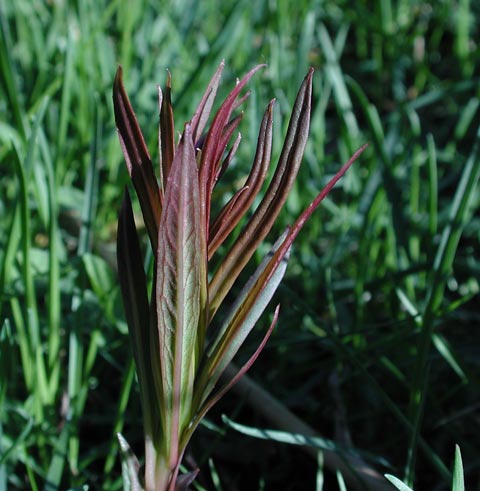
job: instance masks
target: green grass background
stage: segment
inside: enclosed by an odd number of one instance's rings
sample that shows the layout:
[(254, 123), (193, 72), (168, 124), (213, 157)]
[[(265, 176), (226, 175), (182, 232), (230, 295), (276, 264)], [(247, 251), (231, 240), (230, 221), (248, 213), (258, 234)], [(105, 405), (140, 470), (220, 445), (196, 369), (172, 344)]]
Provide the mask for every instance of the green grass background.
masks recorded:
[[(277, 296), (282, 305), (280, 323), (251, 376), (326, 437), (374, 454), (377, 470), (399, 476), (416, 489), (449, 489), (455, 442), (462, 450), (468, 489), (480, 489), (479, 398), (480, 363), (479, 306), (479, 117), (480, 5), (473, 1), (355, 0), (201, 1), (5, 0), (0, 5), (0, 489), (122, 489), (115, 431), (122, 431), (138, 453), (142, 451), (138, 396), (114, 265), (116, 220), (123, 189), (128, 179), (114, 125), (110, 90), (117, 65), (123, 65), (126, 86), (153, 156), (157, 158), (157, 84), (165, 84), (167, 69), (171, 71), (177, 131), (190, 117), (210, 76), (223, 58), (227, 64), (219, 96), (225, 95), (239, 77), (258, 62), (268, 67), (251, 82), (238, 158), (217, 195), (228, 194), (249, 169), (263, 109), (275, 97), (274, 157), (278, 155), (297, 88), (310, 65), (316, 68), (311, 135), (298, 181), (278, 224), (277, 232), (293, 220), (355, 149), (368, 140), (369, 148), (328, 198), (297, 240), (286, 279)], [(225, 428), (220, 414), (261, 429), (270, 425), (232, 394), (210, 416), (192, 443), (192, 456), (202, 468), (199, 489), (323, 489), (342, 489), (342, 483), (295, 447), (252, 439)], [(336, 433), (339, 414), (347, 421)]]

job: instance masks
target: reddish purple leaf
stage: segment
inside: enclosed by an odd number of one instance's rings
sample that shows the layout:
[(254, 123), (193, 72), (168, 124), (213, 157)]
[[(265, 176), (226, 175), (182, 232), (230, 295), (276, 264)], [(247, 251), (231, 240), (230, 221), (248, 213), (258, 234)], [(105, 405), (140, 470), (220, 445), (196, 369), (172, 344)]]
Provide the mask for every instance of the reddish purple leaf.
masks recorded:
[(272, 114), (274, 101), (271, 101), (264, 115), (258, 137), (257, 149), (251, 171), (243, 188), (238, 191), (220, 213), (213, 224), (210, 231), (211, 236), (209, 242), (209, 261), (218, 248), (235, 227), (249, 209), (260, 190), (266, 177), (270, 163), (272, 142)]
[(199, 360), (197, 358), (197, 330), (204, 306), (201, 306), (201, 290), (207, 279), (202, 276), (202, 260), (201, 237), (204, 232), (200, 223), (198, 171), (190, 126), (186, 125), (185, 130), (176, 152), (166, 184), (164, 206), (159, 228), (156, 275), (156, 305), (163, 390), (163, 403), (161, 409), (164, 418), (165, 446), (174, 456), (177, 451), (181, 430), (189, 422), (194, 377)]
[(159, 143), (161, 163), (160, 169), (161, 171), (161, 184), (163, 190), (171, 168), (175, 152), (175, 139), (174, 120), (173, 109), (171, 99), (171, 74), (168, 72), (166, 88), (164, 93), (162, 93), (161, 88), (158, 86), (160, 111), (159, 118)]
[(218, 152), (222, 136), (225, 128), (228, 122), (240, 92), (256, 71), (263, 67), (263, 65), (259, 65), (248, 72), (227, 97), (217, 113), (207, 134), (205, 142), (203, 146), (200, 167), (200, 200), (202, 208), (202, 220), (206, 227), (208, 238), (208, 231), (210, 216), (210, 202), (216, 174), (218, 167), (218, 161), (221, 157)]
[(309, 131), (313, 69), (310, 69), (301, 86), (293, 109), (286, 138), (274, 176), (262, 201), (219, 267), (210, 283), (210, 314), (212, 318), (219, 306), (237, 278), (269, 231), (282, 208), (294, 182), (301, 162)]
[(143, 216), (153, 249), (156, 250), (159, 221), (162, 207), (161, 196), (157, 180), (155, 176), (151, 160), (141, 131), (122, 82), (122, 69), (119, 65), (115, 78), (113, 88), (113, 101), (116, 125), (121, 145), (126, 162), (128, 171), (134, 185), (141, 207)]
[(215, 99), (224, 65), (224, 61), (222, 61), (210, 82), (200, 102), (194, 115), (191, 120), (192, 135), (195, 146), (201, 137), (211, 112), (212, 107)]

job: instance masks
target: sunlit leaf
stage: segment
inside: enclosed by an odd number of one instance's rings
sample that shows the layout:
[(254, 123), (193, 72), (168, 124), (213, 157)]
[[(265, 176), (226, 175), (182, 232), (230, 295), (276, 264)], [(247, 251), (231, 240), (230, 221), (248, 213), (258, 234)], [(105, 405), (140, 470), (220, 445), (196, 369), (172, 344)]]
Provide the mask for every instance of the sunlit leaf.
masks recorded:
[(385, 466), (389, 466), (389, 463), (384, 459), (365, 451), (352, 448), (345, 448), (332, 440), (314, 436), (305, 435), (283, 431), (267, 429), (263, 429), (244, 425), (233, 421), (226, 416), (222, 416), (223, 421), (231, 428), (239, 432), (255, 438), (274, 441), (291, 445), (308, 446), (321, 450), (326, 450), (333, 451), (345, 455), (349, 454), (353, 456), (361, 456)]
[(201, 238), (198, 178), (198, 173), (190, 126), (186, 125), (181, 141), (177, 149), (167, 181), (165, 193), (165, 205), (159, 228), (156, 281), (156, 305), (163, 391), (163, 408), (166, 447), (173, 455), (178, 449), (178, 440), (182, 427), (188, 425), (194, 377), (198, 360), (196, 360), (196, 335), (201, 312), (200, 297), (201, 284), (205, 282), (205, 278), (201, 278)]
[(120, 433), (117, 433), (117, 438), (119, 442), (120, 450), (122, 458), (122, 465), (123, 487), (124, 491), (144, 491), (139, 481), (139, 476), (140, 464), (128, 443)]
[(392, 475), (388, 474), (385, 475), (385, 476), (387, 480), (391, 482), (398, 490), (403, 491), (414, 491), (410, 488), (399, 479)]
[[(199, 381), (196, 387), (196, 395), (200, 405), (212, 390), (222, 373), (233, 358), (248, 335), (254, 327), (267, 306), (280, 283), (286, 270), (288, 257), (285, 257), (269, 280), (265, 282), (261, 281), (262, 276), (276, 250), (283, 241), (283, 235), (276, 243), (243, 288), (235, 300), (206, 354), (206, 359), (199, 377)], [(203, 399), (198, 399), (199, 395)]]
[(465, 491), (464, 478), (463, 466), (460, 448), (457, 444), (455, 447), (455, 456), (453, 474), (452, 491)]
[(211, 195), (215, 182), (220, 160), (224, 150), (224, 141), (221, 140), (235, 106), (240, 93), (243, 88), (250, 79), (263, 65), (259, 65), (248, 72), (227, 97), (217, 112), (207, 134), (202, 151), (200, 166), (200, 197), (202, 209), (202, 221), (208, 229), (208, 225), (210, 220), (210, 209)]
[(363, 147), (343, 166), (296, 221), (277, 241), (232, 303), (222, 322), (216, 327), (211, 325), (215, 314), (235, 281), (272, 227), (293, 185), (302, 159), (309, 130), (313, 69), (307, 74), (297, 96), (283, 148), (274, 175), (260, 203), (219, 266), (209, 285), (209, 261), (250, 209), (267, 176), (272, 150), (272, 101), (265, 112), (259, 132), (256, 152), (251, 171), (244, 185), (233, 196), (210, 223), (210, 210), (213, 189), (232, 161), (241, 139), (240, 133), (231, 144), (243, 115), (232, 115), (250, 93), (240, 94), (259, 66), (255, 67), (238, 82), (217, 111), (208, 131), (203, 134), (213, 106), (223, 68), (223, 62), (210, 82), (191, 121), (187, 123), (176, 149), (174, 141), (174, 122), (169, 75), (165, 92), (159, 91), (160, 122), (159, 141), (161, 187), (157, 183), (145, 143), (122, 83), (120, 68), (114, 86), (114, 103), (117, 126), (128, 169), (138, 196), (155, 258), (152, 297), (148, 299), (146, 278), (129, 196), (126, 192), (119, 220), (118, 243), (119, 278), (140, 386), (145, 428), (145, 487), (162, 491), (178, 491), (188, 486), (197, 472), (179, 476), (180, 463), (191, 435), (207, 412), (248, 370), (262, 351), (278, 319), (279, 307), (275, 309), (272, 321), (255, 351), (244, 364), (220, 384), (219, 380), (269, 304), (285, 273), (290, 249), (297, 235), (319, 204), (362, 151)]
[(224, 67), (224, 62), (222, 61), (210, 82), (191, 120), (192, 135), (194, 143), (196, 144), (202, 135), (211, 112), (212, 108), (218, 88), (220, 80)]

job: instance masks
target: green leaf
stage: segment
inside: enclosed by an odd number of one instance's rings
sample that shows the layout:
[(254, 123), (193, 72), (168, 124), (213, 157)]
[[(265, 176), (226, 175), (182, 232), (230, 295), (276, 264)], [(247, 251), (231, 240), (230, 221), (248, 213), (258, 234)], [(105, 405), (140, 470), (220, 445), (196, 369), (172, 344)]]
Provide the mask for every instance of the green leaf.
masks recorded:
[(264, 281), (265, 270), (270, 266), (274, 254), (283, 242), (287, 231), (277, 241), (242, 289), (229, 311), (207, 353), (205, 363), (199, 376), (199, 382), (195, 389), (197, 397), (202, 397), (202, 401), (198, 399), (198, 405), (203, 403), (217, 382), (220, 376), (237, 352), (255, 325), (268, 304), (279, 285), (285, 273), (288, 260), (288, 254), (284, 257), (268, 280)]
[(140, 467), (140, 463), (125, 439), (120, 433), (117, 433), (117, 438), (119, 442), (122, 460), (122, 467), (123, 487), (124, 491), (142, 491), (143, 489), (139, 481), (138, 475)]
[(2, 453), (0, 456), (0, 466), (2, 466), (6, 463), (9, 458), (15, 451), (23, 446), (32, 433), (32, 430), (34, 426), (34, 422), (33, 418), (29, 417), (21, 411), (19, 411), (19, 414), (26, 419), (25, 427), (23, 429), (20, 435), (18, 435), (8, 447), (2, 446)]
[(466, 163), (451, 206), (449, 214), (449, 221), (442, 234), (441, 240), (434, 260), (432, 281), (430, 283), (428, 302), (425, 308), (425, 315), (435, 314), (442, 301), (447, 278), (451, 271), (458, 244), (465, 226), (472, 214), (472, 204), (477, 194), (477, 185), (480, 178), (480, 126), (477, 130), (476, 139), (472, 150)]
[(466, 374), (462, 368), (461, 363), (453, 349), (453, 348), (446, 337), (440, 334), (434, 333), (432, 336), (432, 341), (435, 347), (440, 354), (454, 371), (462, 381), (464, 383), (468, 383), (468, 378)]
[(457, 444), (455, 447), (455, 456), (453, 474), (452, 491), (465, 491), (464, 481), (464, 477), (462, 460), (460, 448)]
[(386, 473), (385, 478), (393, 484), (398, 490), (403, 491), (414, 491), (410, 488), (399, 479), (392, 475)]
[(163, 416), (164, 434), (163, 444), (168, 455), (175, 456), (178, 451), (180, 433), (190, 422), (190, 411), (194, 377), (197, 367), (197, 333), (201, 312), (201, 289), (206, 280), (202, 275), (202, 261), (206, 256), (206, 252), (201, 249), (203, 231), (200, 220), (198, 173), (190, 125), (187, 124), (173, 161), (166, 185), (164, 206), (159, 229), (156, 277), (156, 307), (161, 365), (161, 373), (163, 388), (161, 412)]
[(55, 450), (49, 466), (46, 478), (46, 484), (43, 491), (48, 491), (54, 489), (59, 489), (61, 484), (63, 474), (65, 465), (67, 462), (69, 435), (70, 437), (70, 422), (67, 422), (63, 427), (54, 444)]
[(101, 258), (90, 253), (86, 253), (81, 257), (87, 274), (93, 290), (99, 299), (105, 296), (105, 292), (110, 292), (114, 283), (113, 276), (111, 268), (106, 261)]
[[(413, 377), (414, 382), (411, 391), (411, 418), (415, 426), (419, 429), (423, 415), (422, 401), (429, 374), (428, 365), (428, 360), (435, 327), (435, 319), (444, 302), (446, 283), (452, 272), (453, 265), (459, 243), (465, 226), (472, 215), (472, 206), (478, 192), (477, 188), (480, 177), (480, 127), (478, 127), (475, 142), (461, 176), (448, 216), (449, 221), (443, 231), (433, 264), (433, 270), (428, 284), (427, 297), (422, 314), (422, 325)], [(412, 434), (412, 439), (409, 445), (410, 449), (416, 449), (419, 432), (417, 431)], [(414, 461), (412, 457), (407, 465), (409, 473), (413, 472)]]
[(388, 467), (391, 465), (383, 458), (377, 456), (365, 451), (344, 447), (331, 440), (316, 436), (311, 436), (284, 431), (258, 428), (240, 424), (231, 420), (227, 416), (222, 416), (223, 421), (231, 428), (241, 433), (258, 439), (269, 440), (292, 445), (307, 446), (322, 450), (335, 452), (341, 455), (348, 455), (356, 457), (364, 457)]
[(337, 469), (336, 471), (336, 475), (339, 489), (339, 491), (348, 491), (346, 486), (344, 478), (341, 472)]

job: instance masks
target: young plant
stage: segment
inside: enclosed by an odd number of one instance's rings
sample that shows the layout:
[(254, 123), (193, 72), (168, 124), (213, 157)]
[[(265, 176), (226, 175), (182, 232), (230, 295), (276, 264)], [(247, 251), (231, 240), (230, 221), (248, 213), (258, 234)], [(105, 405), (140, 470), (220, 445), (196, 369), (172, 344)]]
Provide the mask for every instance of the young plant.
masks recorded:
[(196, 471), (179, 477), (181, 459), (193, 432), (207, 412), (245, 373), (258, 357), (278, 319), (279, 307), (275, 309), (273, 320), (256, 351), (232, 379), (223, 385), (219, 384), (220, 377), (237, 352), (270, 301), (284, 274), (291, 245), (306, 221), (335, 184), (364, 149), (360, 148), (339, 171), (291, 227), (284, 232), (247, 282), (222, 319), (217, 319), (216, 314), (229, 291), (273, 225), (294, 183), (302, 158), (309, 131), (313, 69), (309, 70), (298, 92), (282, 151), (271, 181), (262, 199), (231, 246), (215, 260), (216, 268), (212, 270), (212, 259), (251, 207), (267, 176), (271, 158), (273, 100), (267, 107), (261, 125), (253, 164), (246, 182), (231, 198), (216, 216), (212, 216), (212, 193), (217, 182), (232, 161), (240, 140), (239, 134), (233, 139), (242, 116), (232, 114), (248, 97), (240, 92), (261, 65), (247, 73), (226, 98), (214, 116), (209, 129), (204, 131), (210, 116), (224, 66), (222, 62), (211, 80), (192, 118), (185, 126), (176, 145), (169, 76), (164, 94), (159, 88), (159, 181), (156, 176), (148, 150), (122, 82), (122, 68), (118, 69), (114, 82), (113, 95), (116, 124), (128, 171), (136, 191), (154, 257), (153, 284), (150, 295), (129, 194), (126, 189), (119, 217), (117, 251), (119, 278), (140, 388), (145, 441), (145, 469), (143, 481), (138, 476), (139, 466), (123, 438), (119, 436), (122, 449), (129, 456), (126, 462), (128, 488), (161, 491), (184, 490), (195, 477)]

